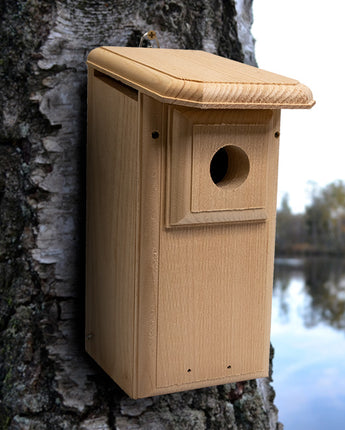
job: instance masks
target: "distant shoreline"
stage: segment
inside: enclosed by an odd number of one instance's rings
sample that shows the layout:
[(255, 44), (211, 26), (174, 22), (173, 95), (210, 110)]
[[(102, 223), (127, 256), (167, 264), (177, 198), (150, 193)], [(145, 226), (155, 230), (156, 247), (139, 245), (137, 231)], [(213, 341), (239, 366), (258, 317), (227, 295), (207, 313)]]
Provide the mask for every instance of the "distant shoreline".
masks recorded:
[(290, 258), (313, 257), (345, 257), (345, 251), (325, 250), (284, 250), (278, 249), (276, 248), (275, 254), (275, 258), (281, 258), (286, 257)]

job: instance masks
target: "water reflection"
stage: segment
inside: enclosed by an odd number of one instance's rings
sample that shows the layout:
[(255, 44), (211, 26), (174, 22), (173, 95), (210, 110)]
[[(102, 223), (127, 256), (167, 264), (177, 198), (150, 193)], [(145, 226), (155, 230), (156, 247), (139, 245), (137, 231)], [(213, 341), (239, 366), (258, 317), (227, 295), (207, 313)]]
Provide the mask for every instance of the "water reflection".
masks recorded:
[(306, 327), (313, 327), (321, 323), (326, 323), (338, 330), (345, 330), (345, 259), (331, 258), (309, 258), (307, 259), (276, 259), (275, 270), (275, 279), (274, 286), (275, 294), (279, 297), (281, 317), (288, 318), (289, 308), (286, 296), (292, 280), (300, 279), (304, 281), (304, 291), (310, 298), (309, 305), (304, 310), (303, 319)]
[(280, 419), (288, 430), (308, 429), (313, 430), (331, 429), (336, 430), (345, 429), (345, 261), (338, 259), (327, 259), (315, 258), (302, 260), (296, 259), (277, 259), (275, 267), (275, 277), (272, 316), (272, 342), (276, 350), (274, 365), (274, 383), (277, 394), (276, 402), (280, 411)]

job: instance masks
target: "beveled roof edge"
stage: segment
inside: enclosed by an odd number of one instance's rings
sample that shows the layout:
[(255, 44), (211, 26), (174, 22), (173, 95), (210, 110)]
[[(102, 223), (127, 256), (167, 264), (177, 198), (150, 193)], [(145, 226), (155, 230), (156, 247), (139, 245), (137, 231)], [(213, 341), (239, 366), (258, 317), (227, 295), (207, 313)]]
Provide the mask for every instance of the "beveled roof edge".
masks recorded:
[(290, 108), (294, 109), (311, 108), (315, 103), (310, 89), (297, 81), (290, 79), (288, 83), (256, 82), (203, 82), (178, 78), (170, 74), (165, 73), (112, 51), (103, 46), (91, 51), (86, 64), (164, 103), (203, 108), (242, 109), (279, 109)]

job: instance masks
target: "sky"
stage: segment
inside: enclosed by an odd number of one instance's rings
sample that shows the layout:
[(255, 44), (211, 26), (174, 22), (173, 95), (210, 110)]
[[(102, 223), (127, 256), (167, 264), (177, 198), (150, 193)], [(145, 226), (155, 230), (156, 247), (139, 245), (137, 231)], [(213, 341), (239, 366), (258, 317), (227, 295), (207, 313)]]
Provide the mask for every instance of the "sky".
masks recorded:
[(284, 194), (288, 193), (290, 197), (290, 205), (294, 213), (302, 212), (308, 201), (308, 192), (314, 182), (322, 187), (338, 179), (345, 180), (345, 139), (343, 131), (345, 120), (345, 81), (344, 60), (345, 41), (344, 20), (345, 4), (344, 0), (259, 0), (254, 0), (253, 8), (254, 20), (252, 32), (256, 41), (256, 58), (260, 68), (299, 80), (312, 90), (316, 104), (311, 110), (283, 110), (281, 120), (280, 154), (278, 184), (278, 207)]

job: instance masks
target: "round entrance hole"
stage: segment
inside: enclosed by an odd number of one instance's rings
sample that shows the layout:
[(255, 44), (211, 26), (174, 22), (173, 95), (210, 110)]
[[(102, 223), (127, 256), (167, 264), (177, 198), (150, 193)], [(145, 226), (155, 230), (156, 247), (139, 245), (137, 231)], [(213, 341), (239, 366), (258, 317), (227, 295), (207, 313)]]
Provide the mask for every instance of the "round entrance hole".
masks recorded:
[(228, 145), (221, 148), (213, 155), (210, 165), (210, 176), (215, 184), (220, 187), (225, 186), (229, 186), (232, 188), (236, 188), (244, 182), (248, 175), (250, 166), (248, 156), (241, 148), (232, 145)]

